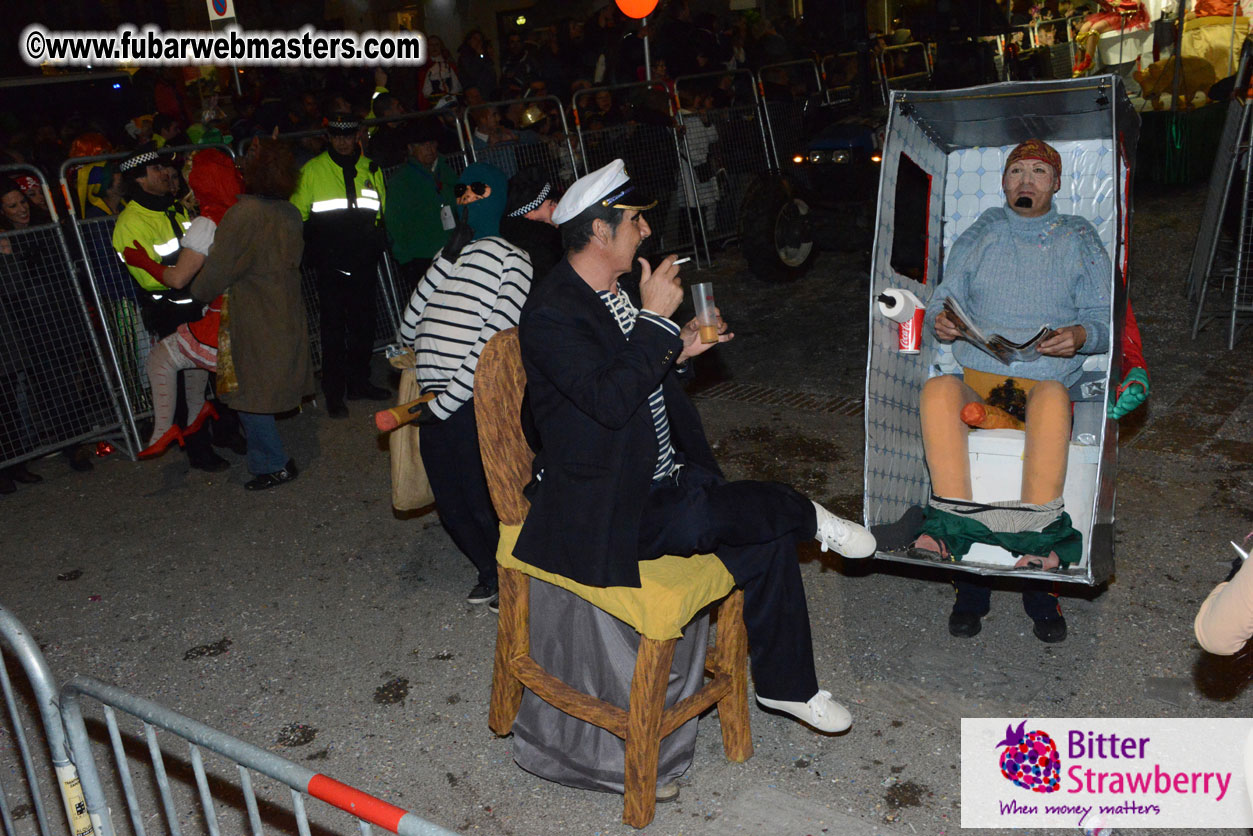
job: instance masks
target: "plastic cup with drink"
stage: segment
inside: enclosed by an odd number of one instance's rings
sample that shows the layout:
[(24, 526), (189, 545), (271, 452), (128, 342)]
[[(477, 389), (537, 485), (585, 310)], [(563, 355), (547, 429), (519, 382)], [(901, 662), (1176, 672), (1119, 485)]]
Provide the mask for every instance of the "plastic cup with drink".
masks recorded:
[(692, 286), (692, 292), (696, 319), (699, 329), (701, 342), (707, 344), (719, 342), (719, 334), (718, 315), (716, 310), (711, 282), (702, 282)]

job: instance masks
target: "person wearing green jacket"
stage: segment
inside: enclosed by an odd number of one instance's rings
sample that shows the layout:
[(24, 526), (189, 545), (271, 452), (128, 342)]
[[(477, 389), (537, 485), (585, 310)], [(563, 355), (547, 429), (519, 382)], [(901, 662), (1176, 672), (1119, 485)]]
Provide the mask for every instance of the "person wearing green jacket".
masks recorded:
[(316, 274), (319, 301), (322, 360), (322, 385), (328, 413), (332, 418), (348, 418), (345, 399), (387, 400), (392, 396), (389, 390), (370, 383), (370, 362), (374, 340), (378, 261), (386, 241), (382, 224), (385, 202), (384, 178), (381, 169), (361, 152), (360, 123), (352, 114), (332, 114), (327, 124), (330, 148), (301, 167), (299, 185), (290, 200), (302, 214), (305, 240), (304, 261)]
[(389, 197), (384, 214), (393, 257), (400, 268), (403, 290), (411, 292), (430, 266), (436, 254), (447, 242), (449, 231), (445, 227), (442, 216), (455, 204), (454, 188), (458, 176), (445, 160), (439, 156), (438, 147), (441, 129), (433, 120), (423, 118), (406, 127), (407, 160), (389, 181)]

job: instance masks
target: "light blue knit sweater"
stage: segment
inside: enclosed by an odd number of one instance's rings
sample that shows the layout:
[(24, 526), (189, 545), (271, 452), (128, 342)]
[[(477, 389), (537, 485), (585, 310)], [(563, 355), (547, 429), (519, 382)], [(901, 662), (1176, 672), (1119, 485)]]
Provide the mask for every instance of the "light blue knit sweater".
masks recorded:
[(961, 339), (952, 344), (952, 356), (961, 367), (1033, 380), (1058, 380), (1070, 387), (1080, 377), (1084, 355), (1105, 353), (1109, 347), (1109, 322), (1111, 315), (1111, 261), (1092, 224), (1080, 216), (1059, 214), (1055, 207), (1039, 218), (1023, 218), (1005, 206), (986, 210), (951, 246), (940, 282), (927, 305), (925, 336), (936, 350), (942, 345), (934, 339), (934, 319), (948, 296), (953, 296), (989, 337), (996, 332), (1017, 343), (1027, 339), (1045, 324), (1054, 328), (1078, 324), (1086, 330), (1086, 340), (1078, 355), (1070, 358), (1048, 357), (1006, 365)]

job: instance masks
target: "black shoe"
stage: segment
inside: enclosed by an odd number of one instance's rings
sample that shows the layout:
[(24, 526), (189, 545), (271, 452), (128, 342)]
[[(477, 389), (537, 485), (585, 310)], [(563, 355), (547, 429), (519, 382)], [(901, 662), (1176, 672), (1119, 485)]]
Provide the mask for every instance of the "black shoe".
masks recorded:
[(955, 637), (968, 638), (976, 636), (981, 630), (981, 616), (968, 612), (953, 611), (949, 616), (948, 627), (950, 635)]
[(366, 382), (362, 385), (349, 387), (347, 393), (347, 400), (364, 400), (383, 401), (390, 400), (395, 396), (391, 390)]
[(255, 491), (264, 490), (292, 481), (297, 477), (298, 473), (294, 460), (289, 460), (284, 469), (271, 473), (259, 475), (244, 484), (246, 490)]
[(340, 420), (349, 418), (349, 411), (342, 399), (334, 399), (328, 398), (326, 402), (327, 413), (330, 418)]
[(466, 598), (467, 603), (474, 604), (478, 604), (489, 603), (498, 597), (498, 584), (494, 579), (490, 584), (484, 583), (478, 583), (470, 592)]
[(231, 466), (229, 461), (217, 455), (210, 449), (204, 450), (198, 450), (194, 453), (189, 453), (189, 462), (191, 467), (209, 473), (216, 473), (229, 470)]
[(25, 484), (34, 484), (43, 481), (43, 477), (27, 469), (24, 463), (11, 466), (7, 470), (7, 474), (14, 482)]
[(488, 610), (493, 613), (499, 615), (499, 596), (495, 596), (488, 602), (487, 606)]
[(1041, 641), (1049, 644), (1063, 642), (1067, 636), (1067, 625), (1064, 616), (1054, 618), (1035, 620), (1033, 626), (1034, 635)]

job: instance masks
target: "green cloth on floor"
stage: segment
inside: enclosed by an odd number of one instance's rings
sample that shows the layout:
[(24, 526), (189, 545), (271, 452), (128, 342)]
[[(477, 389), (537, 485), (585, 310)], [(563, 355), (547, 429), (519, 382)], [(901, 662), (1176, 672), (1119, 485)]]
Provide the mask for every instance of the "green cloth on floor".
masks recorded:
[(1002, 547), (1015, 556), (1030, 555), (1046, 556), (1051, 552), (1057, 552), (1062, 567), (1078, 563), (1082, 556), (1082, 535), (1073, 527), (1070, 516), (1063, 511), (1058, 518), (1038, 532), (1031, 531), (1015, 532), (996, 532), (971, 517), (958, 515), (928, 506), (921, 532), (945, 543), (953, 560), (960, 561), (976, 542)]

